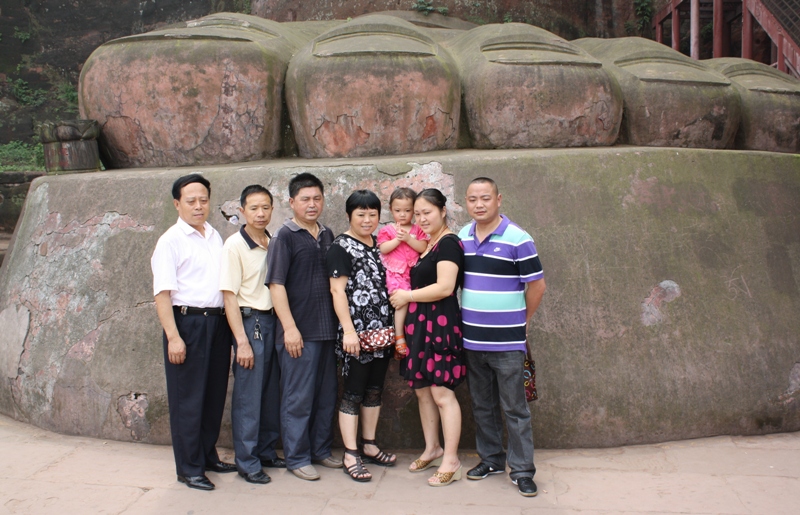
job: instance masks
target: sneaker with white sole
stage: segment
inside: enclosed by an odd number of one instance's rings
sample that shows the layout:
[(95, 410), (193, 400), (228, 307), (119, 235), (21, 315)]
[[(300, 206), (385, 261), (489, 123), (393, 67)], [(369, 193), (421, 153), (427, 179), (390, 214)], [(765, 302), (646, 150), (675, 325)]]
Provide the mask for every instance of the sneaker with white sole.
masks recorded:
[(538, 494), (538, 490), (536, 485), (532, 477), (525, 476), (512, 480), (513, 484), (517, 485), (519, 490), (520, 494), (526, 497), (533, 497)]
[(494, 474), (501, 474), (505, 472), (505, 470), (497, 469), (483, 461), (476, 466), (471, 469), (467, 472), (467, 478), (473, 480), (480, 480)]

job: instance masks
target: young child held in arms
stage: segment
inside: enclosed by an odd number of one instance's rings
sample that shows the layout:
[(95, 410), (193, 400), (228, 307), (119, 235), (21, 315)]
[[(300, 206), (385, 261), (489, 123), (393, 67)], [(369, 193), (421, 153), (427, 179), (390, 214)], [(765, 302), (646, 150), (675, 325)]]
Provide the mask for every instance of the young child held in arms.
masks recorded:
[[(386, 270), (387, 289), (390, 294), (399, 289), (411, 290), (410, 281), (410, 270), (417, 262), (421, 253), (425, 250), (429, 236), (423, 232), (419, 226), (412, 223), (414, 202), (417, 196), (415, 192), (409, 188), (396, 188), (390, 196), (389, 205), (395, 223), (384, 226), (378, 233), (377, 241)], [(396, 348), (395, 359), (402, 359), (409, 352), (405, 341), (404, 324), (407, 313), (408, 305), (395, 311), (395, 328)]]

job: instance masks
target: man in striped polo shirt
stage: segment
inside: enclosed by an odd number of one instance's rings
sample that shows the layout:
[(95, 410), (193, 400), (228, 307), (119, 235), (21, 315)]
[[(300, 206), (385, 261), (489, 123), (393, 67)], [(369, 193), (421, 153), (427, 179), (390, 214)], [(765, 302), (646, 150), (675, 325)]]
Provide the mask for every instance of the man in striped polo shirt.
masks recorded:
[[(531, 497), (538, 494), (534, 480), (533, 443), (530, 412), (526, 400), (522, 377), (523, 364), (525, 357), (527, 323), (538, 308), (545, 290), (542, 267), (533, 240), (530, 235), (500, 213), (502, 197), (495, 182), (491, 178), (480, 177), (471, 181), (466, 194), (467, 211), (474, 220), (458, 233), (465, 251), (465, 273), (462, 294), (463, 337), (476, 431), (476, 448), (482, 462), (467, 472), (468, 479), (479, 480), (493, 474), (502, 474), (508, 461), (511, 479), (523, 496)], [(505, 416), (508, 435), (508, 453), (504, 451), (501, 409)]]

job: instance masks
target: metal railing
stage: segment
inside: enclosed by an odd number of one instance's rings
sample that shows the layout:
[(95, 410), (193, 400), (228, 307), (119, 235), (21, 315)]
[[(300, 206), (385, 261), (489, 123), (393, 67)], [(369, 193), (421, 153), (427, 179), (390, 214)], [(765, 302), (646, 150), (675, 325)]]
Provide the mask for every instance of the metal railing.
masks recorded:
[(787, 36), (794, 41), (796, 45), (800, 45), (800, 0), (760, 0), (763, 5), (768, 9), (784, 28)]

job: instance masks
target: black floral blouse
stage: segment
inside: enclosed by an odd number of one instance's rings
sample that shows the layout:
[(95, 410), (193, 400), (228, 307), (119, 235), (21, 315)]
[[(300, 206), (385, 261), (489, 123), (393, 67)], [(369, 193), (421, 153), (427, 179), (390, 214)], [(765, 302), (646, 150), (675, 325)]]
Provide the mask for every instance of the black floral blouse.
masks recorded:
[[(335, 278), (346, 276), (348, 279), (345, 291), (347, 297), (351, 319), (357, 332), (393, 326), (394, 311), (389, 302), (389, 296), (386, 286), (386, 272), (380, 257), (380, 252), (373, 236), (373, 246), (369, 247), (349, 235), (342, 234), (335, 239), (327, 254), (327, 266), (329, 276)], [(343, 331), (340, 323), (338, 330), (336, 354), (343, 362), (343, 375), (347, 375), (350, 359), (356, 359), (361, 363), (369, 363), (375, 358), (383, 358), (385, 352), (392, 352), (393, 346), (370, 353), (361, 352), (358, 358), (343, 351), (342, 345)]]

